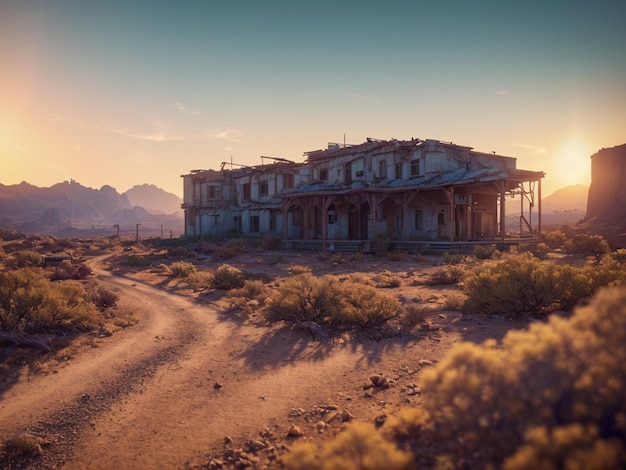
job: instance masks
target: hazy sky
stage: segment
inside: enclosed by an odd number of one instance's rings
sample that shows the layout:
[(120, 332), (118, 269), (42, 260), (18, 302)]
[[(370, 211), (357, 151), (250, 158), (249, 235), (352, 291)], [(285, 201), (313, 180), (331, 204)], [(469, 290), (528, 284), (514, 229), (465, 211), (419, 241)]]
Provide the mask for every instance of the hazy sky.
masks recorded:
[(0, 0), (0, 184), (16, 184), (24, 180), (41, 187), (72, 179), (95, 189), (107, 183), (122, 192), (136, 184), (149, 183), (182, 195), (182, 175), (194, 169), (218, 169), (222, 161), (259, 165), (261, 154), (303, 161), (303, 152), (324, 148), (331, 142), (361, 143), (368, 137), (387, 139), (434, 138), (518, 158), (517, 168), (545, 171), (544, 196), (565, 185), (590, 182), (590, 155), (601, 148), (626, 144), (626, 0), (374, 1), (266, 1)]

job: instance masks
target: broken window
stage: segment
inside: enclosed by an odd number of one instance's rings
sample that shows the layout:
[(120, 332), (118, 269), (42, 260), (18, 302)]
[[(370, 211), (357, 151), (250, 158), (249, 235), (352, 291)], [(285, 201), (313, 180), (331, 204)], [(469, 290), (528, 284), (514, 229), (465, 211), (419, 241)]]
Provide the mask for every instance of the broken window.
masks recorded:
[(267, 181), (263, 181), (259, 183), (259, 195), (262, 196), (268, 196), (268, 186), (269, 186)]
[(410, 174), (412, 177), (417, 176), (422, 176), (421, 159), (416, 159), (411, 161)]
[(257, 215), (251, 215), (250, 218), (250, 232), (255, 232), (253, 233), (259, 232), (259, 216)]
[(294, 175), (292, 174), (284, 174), (282, 175), (283, 181), (283, 189), (290, 189), (294, 187)]
[(242, 189), (242, 200), (247, 201), (251, 199), (251, 187), (250, 183), (244, 183)]

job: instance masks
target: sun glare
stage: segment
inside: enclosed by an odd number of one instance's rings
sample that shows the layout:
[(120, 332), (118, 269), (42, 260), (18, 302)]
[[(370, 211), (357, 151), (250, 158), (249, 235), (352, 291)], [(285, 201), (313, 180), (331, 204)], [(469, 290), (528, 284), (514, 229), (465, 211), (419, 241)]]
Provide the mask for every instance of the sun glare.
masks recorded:
[(590, 157), (593, 152), (581, 141), (577, 139), (570, 139), (561, 146), (554, 155), (552, 166), (556, 174), (553, 174), (556, 180), (563, 182), (563, 185), (589, 184), (591, 179), (591, 162)]

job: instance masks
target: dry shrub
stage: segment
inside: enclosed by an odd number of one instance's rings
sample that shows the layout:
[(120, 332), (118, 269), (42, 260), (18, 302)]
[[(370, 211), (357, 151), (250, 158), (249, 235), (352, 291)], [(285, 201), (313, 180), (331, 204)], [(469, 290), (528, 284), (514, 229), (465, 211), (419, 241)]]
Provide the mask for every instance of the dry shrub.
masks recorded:
[(575, 268), (567, 265), (559, 266), (552, 263), (539, 260), (529, 253), (518, 255), (509, 255), (499, 262), (485, 263), (473, 269), (466, 275), (463, 288), (468, 297), (466, 307), (471, 311), (488, 314), (508, 314), (519, 316), (531, 314), (539, 317), (550, 311), (572, 305), (582, 296), (589, 295), (592, 291), (590, 279)]
[(102, 319), (99, 313), (82, 284), (74, 280), (51, 282), (47, 279), (42, 271), (37, 271), (27, 268), (4, 273), (0, 273), (0, 329), (6, 331), (19, 331), (29, 333), (44, 333), (58, 329), (74, 331), (85, 331), (98, 326)]
[(347, 274), (347, 277), (345, 278), (351, 282), (363, 285), (373, 285), (372, 280), (370, 276), (361, 272), (354, 272)]
[(271, 321), (287, 321), (296, 323), (307, 321), (313, 321), (331, 327), (365, 328), (379, 326), (391, 319), (399, 316), (401, 312), (401, 307), (397, 300), (380, 294), (374, 288), (354, 283), (347, 280), (339, 283), (329, 276), (316, 277), (308, 273), (304, 273), (288, 279), (272, 292), (265, 313), (266, 317)]
[[(287, 469), (355, 468), (388, 468), (399, 448), (404, 450), (396, 468), (415, 468), (415, 462), (426, 468), (500, 468), (507, 470), (534, 468), (626, 468), (626, 347), (626, 288), (603, 289), (587, 307), (577, 309), (571, 318), (553, 317), (546, 323), (534, 323), (529, 329), (510, 332), (498, 346), (494, 339), (481, 344), (460, 343), (436, 366), (423, 372), (420, 383), (422, 402), (420, 407), (407, 407), (388, 419), (378, 433), (373, 427), (356, 431), (352, 426), (318, 450), (310, 444), (294, 447), (293, 452), (282, 459)], [(369, 454), (385, 455), (386, 462), (379, 467), (375, 457)]]
[(447, 252), (443, 254), (443, 260), (445, 264), (451, 265), (455, 265), (459, 264), (464, 261), (465, 258), (464, 255), (453, 253), (447, 253)]
[(209, 288), (211, 285), (213, 277), (212, 273), (205, 271), (199, 271), (195, 270), (186, 277), (186, 281), (193, 289), (198, 290), (203, 290)]
[(298, 265), (295, 264), (290, 266), (289, 271), (291, 274), (296, 275), (300, 274), (311, 273), (313, 269), (308, 266)]
[(245, 280), (242, 287), (238, 288), (232, 288), (228, 293), (229, 297), (243, 298), (247, 300), (250, 300), (258, 298), (265, 292), (265, 286), (262, 281), (258, 280)]
[(424, 322), (425, 318), (426, 310), (424, 306), (420, 305), (411, 304), (404, 307), (403, 323), (407, 328), (412, 328)]
[(185, 278), (189, 277), (192, 273), (196, 272), (196, 267), (193, 263), (186, 261), (174, 261), (169, 267), (169, 272), (171, 277), (180, 277)]
[(36, 438), (28, 435), (21, 435), (5, 441), (0, 448), (0, 467), (8, 469), (15, 468), (22, 468), (20, 464), (25, 459), (31, 459), (40, 456), (42, 452), (42, 447)]
[(269, 304), (264, 312), (269, 321), (286, 321), (295, 322), (314, 321), (320, 323), (331, 319), (337, 316), (340, 309), (339, 292), (331, 278), (326, 276), (318, 278), (308, 273), (303, 273), (287, 279), (270, 295)]
[(378, 288), (398, 288), (401, 284), (401, 280), (399, 276), (390, 272), (386, 270), (382, 272), (377, 274), (373, 277), (374, 286)]
[(447, 310), (460, 311), (464, 308), (467, 298), (462, 292), (456, 291), (449, 291), (445, 297), (444, 306)]
[(186, 247), (182, 246), (178, 246), (172, 247), (169, 251), (169, 255), (173, 257), (180, 257), (182, 258), (187, 257), (189, 251)]
[(560, 231), (550, 231), (542, 233), (542, 241), (551, 249), (557, 249), (563, 247), (568, 238), (564, 232)]
[(97, 308), (101, 311), (103, 311), (116, 305), (119, 297), (116, 293), (104, 287), (98, 287), (91, 295), (91, 300)]
[(73, 264), (69, 262), (63, 262), (56, 266), (50, 276), (50, 280), (55, 281), (70, 280), (84, 280), (93, 272), (89, 266), (82, 264)]
[(622, 264), (626, 263), (626, 249), (622, 248), (621, 248), (613, 252), (611, 256), (612, 256), (614, 260)]
[(515, 316), (532, 315), (540, 317), (552, 311), (573, 306), (580, 300), (593, 294), (599, 287), (622, 282), (626, 279), (626, 273), (620, 264), (608, 257), (591, 267), (579, 268), (567, 265), (559, 265), (546, 261), (541, 261), (528, 252), (520, 255), (507, 255), (501, 262), (485, 263), (473, 269), (465, 276), (463, 289), (467, 297), (466, 307), (472, 311), (488, 314), (510, 314)]
[(475, 245), (472, 253), (476, 258), (485, 260), (488, 259), (494, 259), (499, 257), (501, 253), (497, 249), (496, 245)]
[(239, 239), (229, 239), (227, 242), (219, 246), (214, 252), (214, 256), (220, 259), (232, 259), (240, 254), (245, 253), (249, 250), (248, 249), (244, 241)]
[(242, 287), (246, 278), (245, 273), (239, 269), (228, 264), (223, 264), (214, 271), (211, 277), (210, 286), (215, 289), (220, 289), (229, 290), (235, 288)]
[(340, 293), (343, 300), (343, 307), (337, 320), (342, 325), (354, 326), (361, 328), (378, 327), (390, 320), (399, 317), (402, 311), (402, 308), (396, 299), (391, 297), (379, 294), (373, 287), (347, 282), (341, 284), (341, 288)]
[(321, 453), (314, 444), (306, 443), (295, 446), (291, 453), (281, 459), (283, 467), (289, 470), (303, 469), (312, 470), (337, 469), (354, 470), (358, 469), (373, 470), (379, 469), (394, 470), (409, 469), (412, 463), (411, 454), (398, 448), (395, 444), (383, 438), (372, 424), (360, 422), (354, 422), (347, 427), (335, 440), (325, 446)]
[(427, 285), (450, 285), (459, 283), (463, 277), (465, 272), (463, 269), (457, 266), (449, 266), (442, 269), (437, 270), (430, 275), (427, 281)]
[(21, 250), (15, 252), (9, 260), (8, 265), (15, 268), (35, 267), (39, 267), (43, 265), (43, 256), (36, 252), (31, 250)]
[(582, 254), (599, 256), (608, 253), (610, 249), (609, 245), (603, 237), (599, 235), (578, 234), (573, 237), (573, 240), (568, 240), (564, 245), (565, 250), (570, 253), (580, 253)]
[(393, 261), (402, 261), (406, 259), (407, 259), (408, 255), (409, 255), (407, 251), (395, 250), (391, 250), (393, 251), (388, 251), (386, 254), (388, 260)]

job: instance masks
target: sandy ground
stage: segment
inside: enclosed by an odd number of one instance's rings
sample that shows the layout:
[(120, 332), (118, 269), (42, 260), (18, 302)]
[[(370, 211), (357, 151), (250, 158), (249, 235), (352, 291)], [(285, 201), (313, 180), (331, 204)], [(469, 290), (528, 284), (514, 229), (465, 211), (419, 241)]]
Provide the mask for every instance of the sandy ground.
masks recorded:
[[(323, 442), (354, 420), (380, 422), (403, 406), (420, 406), (420, 372), (440, 361), (455, 343), (500, 338), (510, 329), (525, 325), (438, 309), (427, 316), (429, 326), (413, 334), (380, 340), (346, 337), (326, 342), (315, 342), (308, 332), (264, 323), (257, 314), (245, 319), (225, 312), (225, 303), (217, 298), (178, 288), (162, 276), (115, 269), (103, 255), (89, 261), (100, 282), (117, 291), (120, 297), (118, 308), (130, 310), (140, 321), (134, 326), (108, 337), (97, 338), (73, 358), (37, 374), (25, 371), (19, 379), (0, 391), (0, 441), (24, 433), (42, 441), (43, 456), (21, 468), (109, 469), (206, 468), (239, 460), (249, 462), (255, 467), (278, 467), (279, 458), (297, 441)], [(391, 292), (405, 302), (418, 301), (440, 305), (447, 291), (416, 285), (410, 281), (435, 268), (430, 264), (400, 263), (377, 259), (353, 265), (330, 265), (306, 254), (289, 254), (294, 263), (313, 266), (314, 274), (387, 271), (400, 275), (407, 281)], [(289, 263), (271, 264), (253, 255), (230, 264), (274, 276), (288, 275)], [(390, 388), (365, 388), (375, 373), (388, 377)], [(288, 436), (293, 425), (301, 431), (302, 436)]]

